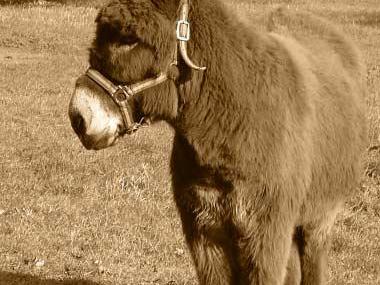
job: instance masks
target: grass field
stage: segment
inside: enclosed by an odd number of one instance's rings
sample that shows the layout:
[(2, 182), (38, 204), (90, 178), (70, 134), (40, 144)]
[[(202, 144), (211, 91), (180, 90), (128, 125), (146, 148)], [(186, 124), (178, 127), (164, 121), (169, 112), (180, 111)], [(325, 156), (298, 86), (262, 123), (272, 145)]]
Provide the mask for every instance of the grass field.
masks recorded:
[[(95, 8), (52, 5), (33, 5), (29, 6), (0, 6), (0, 270), (0, 285), (44, 285), (73, 284), (94, 285), (117, 284), (196, 284), (195, 274), (182, 235), (179, 220), (172, 198), (168, 165), (172, 136), (171, 130), (163, 123), (141, 131), (112, 148), (97, 152), (85, 151), (71, 129), (67, 114), (68, 104), (76, 77), (84, 71), (87, 65), (87, 49), (93, 37)], [(280, 3), (299, 9), (306, 9), (328, 17), (342, 26), (361, 46), (368, 68), (368, 116), (370, 124), (370, 142), (367, 158), (367, 168), (363, 170), (362, 184), (356, 196), (348, 201), (336, 224), (332, 246), (329, 257), (330, 285), (350, 284), (361, 285), (380, 285), (380, 151), (378, 138), (380, 131), (380, 8), (378, 0), (236, 1), (228, 2), (239, 18), (246, 12), (252, 16)]]

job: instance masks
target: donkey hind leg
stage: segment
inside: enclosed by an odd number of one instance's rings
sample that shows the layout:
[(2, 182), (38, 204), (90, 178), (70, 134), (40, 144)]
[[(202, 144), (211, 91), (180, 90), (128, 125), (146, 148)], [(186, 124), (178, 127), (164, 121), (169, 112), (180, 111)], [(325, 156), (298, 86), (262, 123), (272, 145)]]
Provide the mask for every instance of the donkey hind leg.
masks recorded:
[(291, 247), (290, 254), (287, 265), (287, 272), (284, 285), (300, 285), (301, 283), (301, 270), (300, 257), (298, 245), (298, 243), (294, 238), (294, 240)]
[(337, 206), (335, 209), (327, 212), (318, 220), (303, 226), (299, 234), (301, 242), (300, 251), (301, 268), (302, 278), (301, 285), (322, 285), (326, 284), (326, 277), (327, 272), (326, 268), (327, 262), (327, 255), (330, 244), (330, 240), (331, 230), (337, 213), (340, 207)]

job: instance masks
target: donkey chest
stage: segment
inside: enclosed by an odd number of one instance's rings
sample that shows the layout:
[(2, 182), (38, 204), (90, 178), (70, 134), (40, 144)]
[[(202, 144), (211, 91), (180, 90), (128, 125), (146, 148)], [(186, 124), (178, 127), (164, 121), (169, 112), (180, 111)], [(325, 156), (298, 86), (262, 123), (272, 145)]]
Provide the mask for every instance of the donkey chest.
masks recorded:
[(225, 192), (219, 188), (200, 184), (194, 184), (190, 186), (182, 188), (174, 188), (175, 200), (180, 212), (184, 214), (193, 221), (195, 226), (202, 232), (217, 233), (223, 229), (226, 223), (230, 220), (231, 208), (232, 203), (231, 200), (232, 192)]

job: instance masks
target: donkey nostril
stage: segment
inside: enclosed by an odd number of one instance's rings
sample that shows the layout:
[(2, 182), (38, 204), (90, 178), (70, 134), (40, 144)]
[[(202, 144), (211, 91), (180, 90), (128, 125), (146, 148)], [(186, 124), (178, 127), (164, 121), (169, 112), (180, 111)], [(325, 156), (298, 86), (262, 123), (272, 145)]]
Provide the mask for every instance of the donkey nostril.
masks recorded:
[(77, 113), (72, 117), (72, 119), (71, 123), (74, 130), (76, 134), (81, 135), (85, 134), (86, 130), (86, 126), (85, 121), (81, 114)]

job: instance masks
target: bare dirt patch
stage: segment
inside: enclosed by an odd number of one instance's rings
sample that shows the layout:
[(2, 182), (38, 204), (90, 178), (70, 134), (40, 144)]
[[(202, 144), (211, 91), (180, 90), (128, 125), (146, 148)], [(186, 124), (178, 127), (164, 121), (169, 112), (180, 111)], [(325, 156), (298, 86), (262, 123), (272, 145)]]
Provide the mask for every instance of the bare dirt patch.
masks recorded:
[(47, 59), (47, 58), (46, 54), (40, 53), (34, 53), (29, 51), (16, 48), (8, 48), (0, 47), (0, 63), (13, 64), (19, 64), (23, 63), (27, 64), (27, 63), (32, 61), (37, 62), (35, 61), (39, 62)]

